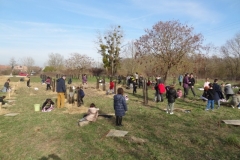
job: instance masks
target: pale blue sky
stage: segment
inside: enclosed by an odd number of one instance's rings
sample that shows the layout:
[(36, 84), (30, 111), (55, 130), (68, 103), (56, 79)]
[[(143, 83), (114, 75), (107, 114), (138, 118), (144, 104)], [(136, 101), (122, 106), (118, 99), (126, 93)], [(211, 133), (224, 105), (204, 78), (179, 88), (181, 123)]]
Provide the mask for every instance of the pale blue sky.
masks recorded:
[(0, 64), (4, 64), (8, 65), (11, 57), (15, 57), (19, 64), (22, 57), (31, 57), (35, 60), (35, 64), (41, 66), (47, 61), (49, 53), (60, 53), (67, 59), (70, 53), (76, 53), (85, 54), (97, 60), (101, 57), (97, 52), (95, 41), (99, 30), (102, 33), (114, 25), (121, 25), (125, 33), (124, 44), (132, 40), (137, 39), (145, 33), (143, 29), (150, 28), (159, 21), (179, 20), (181, 23), (185, 23), (194, 27), (196, 33), (202, 33), (205, 39), (205, 44), (212, 43), (216, 46), (221, 46), (228, 40), (234, 37), (236, 33), (240, 32), (240, 0), (0, 0)]

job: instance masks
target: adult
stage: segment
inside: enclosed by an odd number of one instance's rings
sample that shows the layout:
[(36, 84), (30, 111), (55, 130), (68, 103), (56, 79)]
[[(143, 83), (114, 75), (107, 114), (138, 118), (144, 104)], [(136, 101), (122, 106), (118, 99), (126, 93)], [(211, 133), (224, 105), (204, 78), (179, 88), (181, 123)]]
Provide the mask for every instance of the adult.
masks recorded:
[(127, 110), (127, 106), (125, 97), (123, 95), (124, 92), (122, 88), (118, 88), (117, 93), (118, 94), (114, 95), (114, 107), (116, 119), (116, 126), (122, 126), (122, 118), (125, 114), (125, 113)]
[(57, 93), (57, 108), (62, 108), (64, 107), (65, 99), (65, 95), (64, 95), (66, 91), (65, 81), (66, 77), (64, 74), (62, 77), (57, 80), (57, 89), (56, 87)]
[(49, 77), (48, 76), (45, 82), (47, 85), (46, 90), (49, 90), (47, 89), (51, 90), (51, 85), (50, 87), (51, 82), (51, 78)]
[(183, 84), (184, 94), (184, 98), (186, 98), (188, 94), (189, 86), (189, 75), (190, 74), (186, 73), (183, 79)]
[(179, 84), (181, 87), (183, 80), (183, 75), (180, 74), (178, 78)]
[(2, 92), (7, 92), (10, 88), (10, 79), (6, 79), (8, 80), (4, 83), (4, 86), (2, 90)]
[(195, 98), (196, 95), (194, 89), (195, 80), (193, 74), (194, 73), (191, 73), (189, 79), (189, 86)]
[(214, 82), (212, 87), (214, 91), (214, 100), (217, 105), (218, 105), (217, 109), (221, 108), (220, 107), (220, 101), (223, 97), (221, 88), (219, 84), (218, 83), (218, 79), (214, 79)]

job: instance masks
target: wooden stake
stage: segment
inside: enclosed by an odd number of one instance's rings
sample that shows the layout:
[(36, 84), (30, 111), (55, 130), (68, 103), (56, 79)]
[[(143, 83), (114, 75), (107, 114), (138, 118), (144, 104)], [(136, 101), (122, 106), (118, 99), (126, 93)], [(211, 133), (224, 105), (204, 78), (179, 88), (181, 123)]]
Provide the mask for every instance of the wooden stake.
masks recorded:
[(2, 108), (2, 102), (0, 102), (0, 112)]

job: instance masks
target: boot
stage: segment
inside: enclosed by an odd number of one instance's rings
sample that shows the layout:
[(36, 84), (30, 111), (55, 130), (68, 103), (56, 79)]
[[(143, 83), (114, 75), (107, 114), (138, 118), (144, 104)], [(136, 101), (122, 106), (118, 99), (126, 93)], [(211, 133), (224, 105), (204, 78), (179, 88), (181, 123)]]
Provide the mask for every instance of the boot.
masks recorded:
[(119, 126), (123, 126), (122, 123), (122, 116), (120, 116), (119, 119)]
[(119, 116), (116, 116), (116, 126), (119, 126)]

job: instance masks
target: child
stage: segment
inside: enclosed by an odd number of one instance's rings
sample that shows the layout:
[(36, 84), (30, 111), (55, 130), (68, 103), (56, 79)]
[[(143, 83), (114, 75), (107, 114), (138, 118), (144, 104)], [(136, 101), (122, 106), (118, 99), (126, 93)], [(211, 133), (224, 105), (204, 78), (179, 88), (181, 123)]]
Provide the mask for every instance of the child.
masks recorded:
[(168, 89), (166, 93), (166, 98), (168, 99), (167, 112), (166, 111), (167, 115), (169, 113), (172, 115), (173, 114), (174, 106), (175, 99), (178, 97), (177, 94), (176, 90), (174, 89), (174, 85), (172, 85), (169, 87), (169, 91)]
[(4, 84), (4, 86), (2, 90), (2, 92), (6, 92), (10, 90), (10, 84), (9, 86), (10, 80), (11, 79), (7, 79), (7, 80)]
[(236, 93), (238, 94), (233, 95), (231, 103), (232, 105), (231, 104), (232, 108), (238, 107), (239, 110), (240, 108), (240, 90)]
[(113, 95), (114, 91), (114, 85), (115, 85), (113, 81), (111, 80), (110, 79), (109, 90), (108, 89), (107, 94), (112, 93)]
[(159, 85), (158, 79), (156, 79), (156, 82), (154, 87), (155, 91), (155, 102), (159, 102), (160, 101), (160, 97), (158, 85)]
[(49, 90), (47, 89), (51, 90), (51, 85), (50, 87), (51, 81), (50, 77), (47, 77), (46, 81), (44, 82), (48, 85), (47, 86), (46, 90)]
[(179, 87), (177, 90), (178, 99), (179, 98), (183, 97), (182, 96), (182, 91)]
[(232, 89), (231, 84), (227, 83), (226, 82), (224, 89), (224, 90), (226, 97), (227, 102), (231, 96), (232, 97), (234, 94), (234, 93)]
[(213, 88), (213, 84), (211, 83), (209, 83), (209, 88), (206, 93), (206, 97), (208, 100), (207, 105), (205, 110), (207, 111), (211, 108), (212, 111), (214, 108), (214, 96), (215, 92)]
[(160, 101), (163, 102), (163, 95), (166, 91), (165, 86), (161, 79), (160, 78), (158, 86), (159, 90), (160, 97)]
[(133, 81), (133, 94), (136, 94), (137, 92), (137, 86), (138, 86), (136, 81)]
[(83, 99), (85, 95), (84, 90), (83, 92), (83, 88), (81, 85), (80, 88), (78, 91), (78, 107), (80, 107), (83, 103), (84, 105)]
[(89, 110), (88, 108), (88, 113), (84, 115), (82, 119), (79, 120), (79, 122), (86, 121), (91, 121), (95, 122), (97, 120), (99, 108), (96, 108), (95, 104), (93, 103), (91, 103), (90, 106)]
[(207, 89), (208, 91), (209, 87), (204, 87), (204, 90), (202, 96), (200, 98), (204, 101), (208, 101), (207, 96)]
[(2, 96), (1, 98), (0, 96), (0, 101), (2, 104), (3, 106), (5, 103), (6, 102), (2, 99), (6, 98), (6, 96)]
[(45, 99), (47, 100), (43, 103), (42, 108), (42, 112), (51, 112), (49, 111), (53, 110), (54, 106), (53, 107), (54, 103), (51, 99)]

